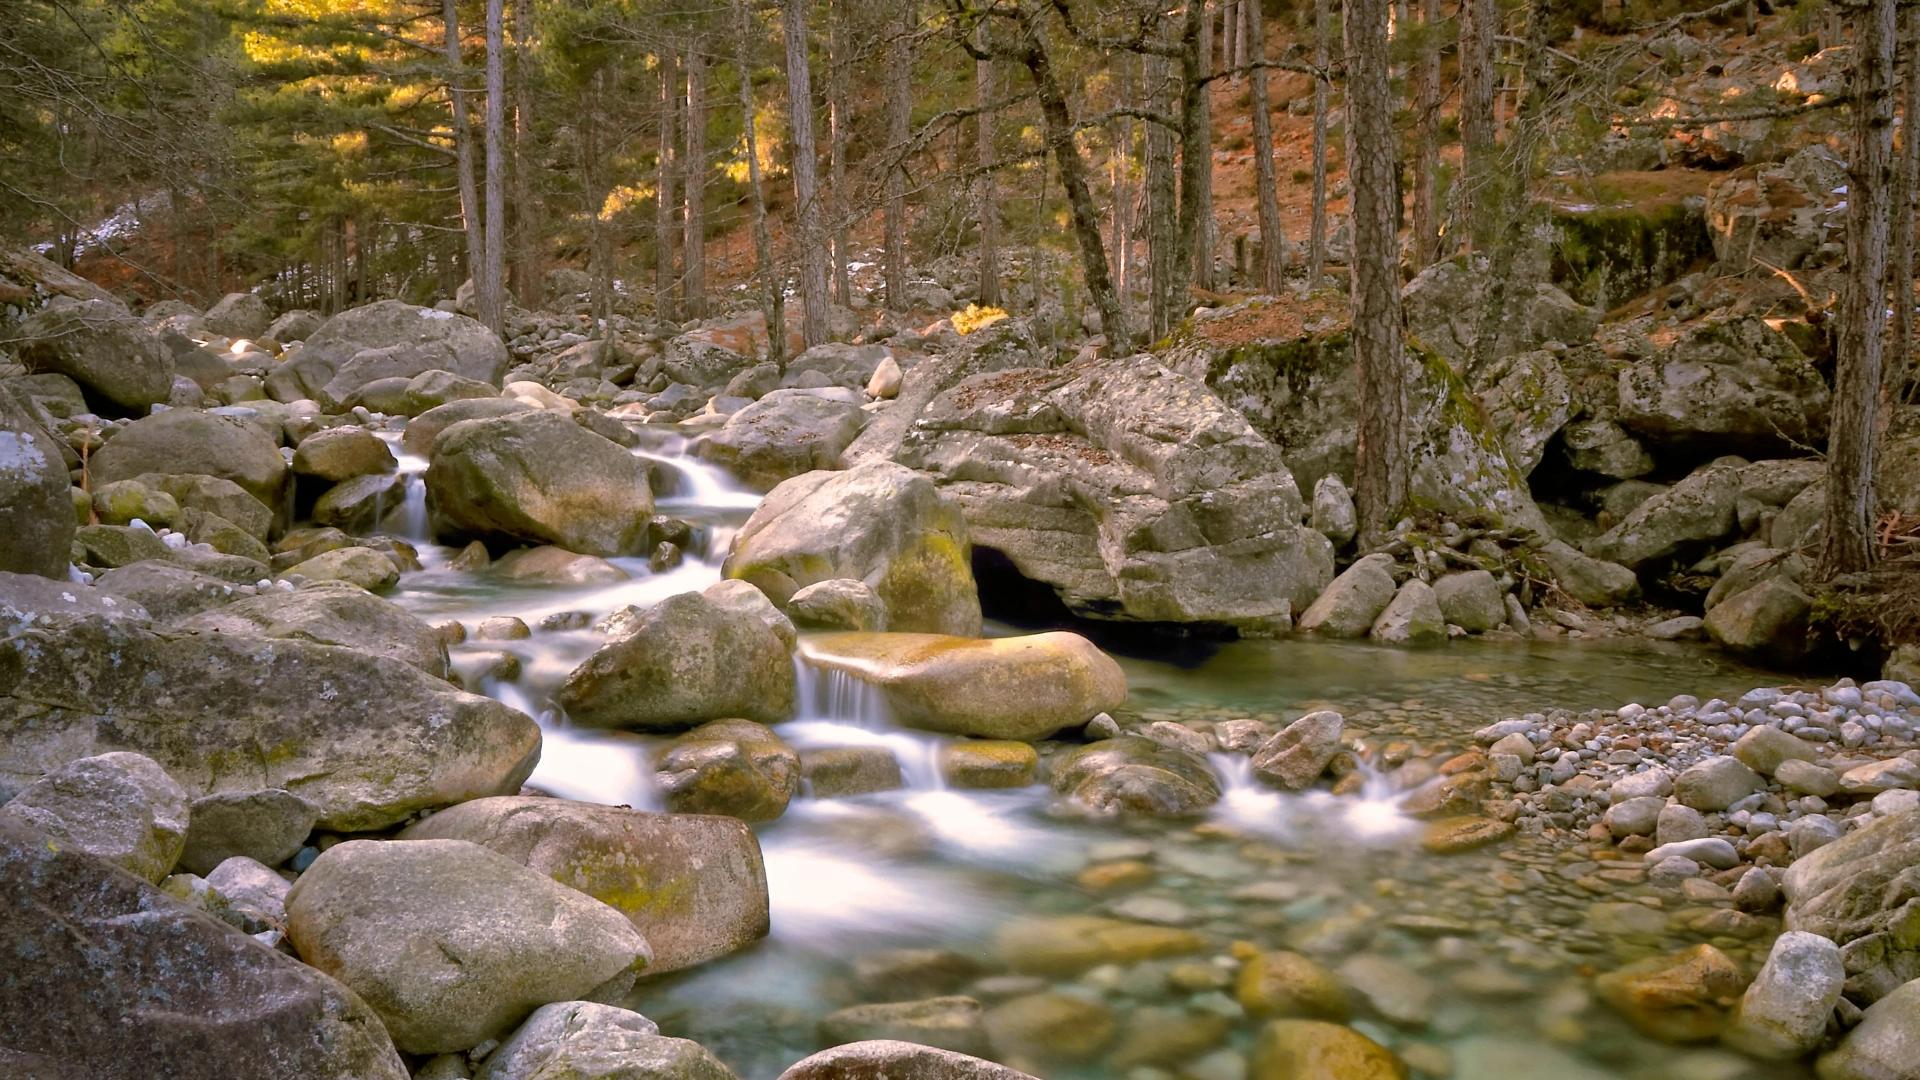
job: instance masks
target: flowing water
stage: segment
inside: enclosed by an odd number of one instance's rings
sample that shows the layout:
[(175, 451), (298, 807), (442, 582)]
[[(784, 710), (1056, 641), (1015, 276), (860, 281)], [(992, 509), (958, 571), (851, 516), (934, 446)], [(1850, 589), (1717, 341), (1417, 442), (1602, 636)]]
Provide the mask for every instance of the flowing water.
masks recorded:
[[(778, 730), (793, 747), (884, 746), (900, 761), (905, 788), (848, 799), (797, 798), (781, 820), (759, 827), (773, 907), (770, 939), (731, 958), (644, 983), (632, 1003), (672, 1034), (699, 1040), (748, 1080), (761, 1080), (835, 1040), (819, 1029), (824, 1016), (846, 1006), (962, 993), (985, 1004), (996, 1045), (1034, 1045), (1020, 1063), (1056, 1080), (1120, 1077), (1240, 1080), (1258, 1026), (1235, 999), (1236, 957), (1257, 949), (1295, 948), (1321, 958), (1367, 998), (1353, 1024), (1419, 1066), (1469, 1080), (1668, 1080), (1800, 1077), (1797, 1067), (1754, 1063), (1714, 1048), (1679, 1049), (1642, 1038), (1591, 998), (1590, 974), (1706, 939), (1755, 968), (1769, 943), (1670, 930), (1691, 914), (1674, 894), (1630, 881), (1578, 851), (1525, 836), (1469, 855), (1425, 855), (1388, 776), (1368, 776), (1357, 795), (1281, 794), (1255, 782), (1243, 754), (1213, 755), (1225, 796), (1203, 822), (1095, 822), (1060, 809), (1044, 786), (1001, 791), (952, 790), (942, 782), (937, 755), (948, 738), (899, 728), (864, 683), (797, 661), (798, 715)], [(1425, 651), (1292, 639), (1116, 645), (1132, 689), (1127, 712), (1201, 726), (1242, 716), (1283, 721), (1315, 708), (1338, 708), (1368, 742), (1460, 745), (1475, 728), (1520, 712), (1664, 701), (1677, 693), (1727, 696), (1780, 679), (1683, 645), (1465, 641)], [(420, 544), (424, 570), (406, 575), (394, 599), (432, 623), (514, 614), (536, 629), (526, 640), (470, 641), (453, 651), (480, 689), (540, 719), (546, 744), (530, 785), (563, 797), (657, 809), (650, 761), (660, 739), (566, 727), (549, 705), (554, 687), (605, 639), (586, 623), (716, 581), (729, 541), (759, 500), (689, 454), (679, 436), (644, 429), (637, 455), (650, 463), (661, 510), (694, 523), (697, 538), (681, 565), (655, 574), (642, 559), (613, 559), (633, 577), (615, 585), (564, 587), (515, 584), (447, 568), (450, 551), (427, 544), (422, 460), (402, 457), (406, 496), (382, 524)], [(1079, 941), (1089, 914), (1160, 926), (1176, 954), (1146, 958), (1094, 947), (1068, 970), (1035, 954), (1031, 940)]]

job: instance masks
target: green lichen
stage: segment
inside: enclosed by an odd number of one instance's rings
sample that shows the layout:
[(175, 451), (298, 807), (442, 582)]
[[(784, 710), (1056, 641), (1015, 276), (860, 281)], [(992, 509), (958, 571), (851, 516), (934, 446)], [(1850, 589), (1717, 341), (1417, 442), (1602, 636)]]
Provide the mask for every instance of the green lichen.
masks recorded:
[(1577, 300), (1586, 305), (1614, 306), (1675, 280), (1713, 252), (1703, 212), (1681, 201), (1650, 207), (1639, 206), (1559, 213), (1555, 219), (1558, 234), (1551, 266), (1552, 279)]

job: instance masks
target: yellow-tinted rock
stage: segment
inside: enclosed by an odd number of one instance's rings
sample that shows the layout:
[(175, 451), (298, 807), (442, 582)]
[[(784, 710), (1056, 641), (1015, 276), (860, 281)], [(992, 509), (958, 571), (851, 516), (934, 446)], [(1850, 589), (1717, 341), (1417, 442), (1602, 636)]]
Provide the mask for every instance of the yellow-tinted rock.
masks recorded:
[(1078, 634), (1054, 632), (1010, 638), (976, 639), (930, 634), (848, 632), (813, 636), (801, 645), (806, 659), (818, 667), (843, 671), (880, 688), (897, 722), (919, 729), (991, 739), (1032, 740), (1081, 724), (1101, 712), (1118, 708), (1126, 699), (1126, 679), (1118, 664)]
[(1022, 787), (1034, 783), (1038, 764), (1038, 754), (1029, 743), (1010, 740), (975, 740), (948, 744), (940, 753), (940, 770), (947, 782), (959, 788), (982, 789)]
[(1136, 1010), (1129, 1018), (1126, 1033), (1106, 1060), (1115, 1070), (1126, 1070), (1141, 1065), (1179, 1066), (1197, 1060), (1225, 1039), (1231, 1026), (1228, 1019), (1217, 1014), (1150, 1006)]
[(1151, 865), (1138, 860), (1123, 860), (1114, 862), (1094, 864), (1082, 870), (1075, 880), (1081, 887), (1097, 892), (1115, 891), (1137, 887), (1152, 881), (1156, 875)]
[(1104, 1004), (1057, 992), (1041, 992), (1014, 998), (991, 1009), (984, 1018), (993, 1050), (1014, 1059), (1053, 1062), (1078, 1062), (1093, 1059), (1113, 1039), (1117, 1026), (1113, 1011)]
[(995, 938), (995, 949), (1002, 961), (1018, 972), (1047, 975), (1070, 975), (1106, 963), (1128, 964), (1161, 957), (1187, 955), (1205, 949), (1206, 939), (1191, 931), (1089, 915), (1021, 918), (1003, 926)]
[(1346, 1026), (1314, 1020), (1274, 1020), (1260, 1031), (1250, 1062), (1249, 1080), (1406, 1080), (1407, 1069), (1390, 1051)]
[(1601, 976), (1594, 981), (1597, 995), (1643, 1033), (1660, 1040), (1679, 1043), (1711, 1040), (1720, 1034), (1729, 1011), (1746, 986), (1740, 967), (1727, 955), (1711, 945), (1702, 944), (1669, 956), (1650, 958)]
[(1461, 816), (1436, 821), (1427, 828), (1422, 840), (1423, 849), (1436, 854), (1452, 854), (1473, 850), (1508, 838), (1515, 830), (1511, 824), (1483, 817)]
[(1301, 954), (1288, 951), (1274, 951), (1257, 954), (1242, 967), (1236, 988), (1237, 999), (1250, 1015), (1265, 1017), (1308, 1017), (1343, 1020), (1349, 1013), (1347, 995), (1334, 974), (1317, 962)]

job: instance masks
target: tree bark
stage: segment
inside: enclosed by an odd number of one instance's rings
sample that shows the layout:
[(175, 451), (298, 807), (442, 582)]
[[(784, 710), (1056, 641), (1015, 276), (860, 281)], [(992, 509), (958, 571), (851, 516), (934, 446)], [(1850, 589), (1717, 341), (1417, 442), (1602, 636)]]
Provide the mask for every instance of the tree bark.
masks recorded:
[(655, 313), (661, 319), (673, 319), (678, 316), (673, 294), (677, 276), (675, 265), (677, 188), (676, 177), (678, 94), (677, 61), (671, 51), (661, 53), (658, 66), (661, 86), (656, 178), (655, 227)]
[(683, 307), (688, 319), (699, 319), (705, 316), (704, 205), (704, 185), (707, 163), (706, 140), (706, 65), (704, 40), (695, 37), (686, 50), (685, 156), (683, 169), (684, 215), (684, 258)]
[(504, 21), (503, 0), (486, 0), (486, 60), (485, 165), (484, 288), (476, 281), (477, 319), (497, 334), (502, 330), (504, 318), (505, 176), (505, 136)]
[[(975, 104), (980, 110), (976, 118), (977, 155), (980, 172), (976, 190), (976, 212), (979, 234), (978, 285), (979, 302), (985, 306), (999, 306), (1002, 302), (1000, 277), (999, 226), (996, 166), (997, 162), (992, 115), (987, 107), (997, 94), (997, 74), (993, 60), (989, 58), (975, 60)], [(983, 20), (977, 31), (977, 46), (981, 52), (991, 54), (989, 25)]]
[(1886, 281), (1891, 197), (1896, 17), (1894, 0), (1855, 0), (1848, 13), (1855, 32), (1853, 73), (1850, 87), (1853, 113), (1847, 225), (1848, 274), (1841, 298), (1826, 491), (1825, 544), (1820, 565), (1825, 576), (1868, 570), (1874, 560), (1873, 524), (1877, 507), (1874, 488), (1878, 409), (1886, 329)]
[(1086, 168), (1074, 139), (1074, 120), (1064, 90), (1059, 83), (1038, 28), (1023, 23), (1022, 32), (1022, 58), (1038, 93), (1046, 137), (1059, 169), (1061, 182), (1068, 198), (1074, 233), (1079, 245), (1085, 283), (1100, 315), (1110, 355), (1128, 355), (1133, 344), (1124, 309), (1111, 282), (1099, 221), (1087, 180)]
[(1389, 71), (1388, 0), (1348, 0), (1345, 26), (1347, 63), (1347, 162), (1352, 192), (1353, 252), (1351, 290), (1353, 345), (1359, 378), (1359, 434), (1356, 455), (1356, 496), (1362, 549), (1377, 547), (1385, 541), (1408, 496), (1405, 382), (1406, 360), (1402, 340), (1396, 229), (1394, 109)]
[(1416, 145), (1413, 173), (1413, 201), (1411, 234), (1412, 268), (1416, 273), (1437, 259), (1440, 251), (1438, 209), (1439, 131), (1441, 100), (1441, 62), (1439, 36), (1441, 17), (1439, 0), (1423, 0), (1422, 11), (1423, 35), (1416, 75), (1415, 115)]
[(1495, 0), (1461, 0), (1461, 23), (1459, 44), (1461, 97), (1459, 113), (1463, 147), (1463, 161), (1459, 205), (1468, 240), (1477, 251), (1490, 245), (1497, 228), (1498, 207), (1490, 194), (1498, 167), (1495, 133), (1494, 74), (1494, 38), (1497, 33), (1498, 8)]
[(1329, 99), (1329, 83), (1326, 73), (1330, 60), (1331, 0), (1314, 0), (1314, 40), (1313, 65), (1317, 73), (1314, 79), (1312, 105), (1313, 119), (1311, 141), (1312, 169), (1311, 212), (1307, 274), (1308, 290), (1317, 289), (1322, 282), (1326, 257), (1328, 223), (1327, 218), (1328, 172), (1327, 151)]
[[(1274, 163), (1267, 70), (1255, 67), (1250, 73), (1250, 97), (1252, 116), (1252, 131), (1262, 255), (1261, 264), (1262, 290), (1271, 295), (1278, 295), (1283, 287), (1285, 264), (1284, 240), (1277, 198), (1277, 179)], [(1243, 41), (1249, 40), (1250, 58), (1265, 60), (1263, 20), (1259, 0), (1250, 0), (1243, 5), (1246, 12)]]
[(533, 99), (530, 0), (514, 0), (512, 10), (514, 119), (512, 188), (513, 218), (512, 290), (522, 303), (537, 303), (544, 293), (543, 272), (539, 251), (540, 207), (533, 190), (534, 173), (532, 123), (534, 108)]
[(593, 72), (583, 93), (582, 114), (579, 118), (580, 142), (580, 164), (589, 230), (589, 254), (592, 310), (597, 321), (610, 317), (612, 305), (611, 237), (605, 218), (605, 207), (608, 191), (605, 155), (601, 145), (607, 71), (603, 66)]
[(480, 201), (475, 172), (475, 158), (465, 91), (460, 86), (463, 70), (456, 0), (442, 0), (450, 107), (450, 122), (455, 150), (456, 179), (461, 205), (461, 216), (466, 238), (465, 263), (478, 293), (485, 251), (483, 211)]
[[(817, 182), (817, 152), (813, 124), (813, 111), (808, 42), (808, 11), (811, 0), (783, 0), (783, 23), (789, 91), (793, 176), (800, 251), (800, 283), (803, 340), (809, 348), (830, 339), (830, 318), (828, 288), (828, 246)], [(770, 333), (782, 332), (781, 328), (769, 328)]]
[(1211, 39), (1212, 20), (1200, 0), (1190, 3), (1189, 35), (1183, 55), (1183, 73), (1187, 84), (1183, 96), (1181, 164), (1181, 230), (1183, 249), (1190, 261), (1189, 281), (1205, 289), (1213, 289), (1212, 228), (1212, 146), (1210, 88), (1213, 71)]
[[(1147, 169), (1147, 224), (1149, 236), (1149, 281), (1151, 296), (1151, 332), (1155, 339), (1166, 337), (1179, 317), (1180, 267), (1185, 264), (1178, 247), (1179, 234), (1173, 134), (1157, 123), (1145, 125)], [(1145, 62), (1148, 98), (1156, 112), (1170, 112), (1172, 99), (1168, 60), (1158, 55), (1148, 55)]]
[(848, 37), (846, 0), (832, 0), (829, 13), (828, 70), (829, 207), (832, 226), (832, 278), (835, 301), (843, 306), (851, 306), (850, 262), (851, 258), (851, 213), (848, 188), (846, 150), (849, 137), (848, 72), (852, 62)]
[(917, 29), (917, 15), (913, 2), (901, 2), (902, 14), (897, 24), (890, 28), (887, 50), (887, 169), (885, 178), (884, 227), (886, 306), (889, 310), (904, 311), (907, 306), (906, 193), (905, 150), (910, 137), (912, 52), (909, 37)]
[(1238, 12), (1235, 0), (1222, 0), (1220, 7), (1220, 31), (1219, 70), (1230, 72), (1236, 71), (1235, 54), (1238, 45)]
[(1910, 6), (1904, 9), (1901, 47), (1905, 67), (1902, 88), (1902, 130), (1892, 210), (1891, 324), (1881, 398), (1881, 424), (1884, 429), (1893, 407), (1900, 401), (1912, 370), (1913, 344), (1914, 279), (1916, 255), (1916, 201), (1920, 201), (1920, 130), (1914, 126), (1920, 122), (1920, 7)]
[(739, 69), (744, 145), (747, 160), (756, 270), (769, 339), (769, 360), (783, 366), (785, 344), (784, 323), (784, 277), (775, 266), (754, 120), (757, 113), (748, 48), (752, 39), (752, 18), (748, 9), (748, 0), (734, 0), (736, 62)]

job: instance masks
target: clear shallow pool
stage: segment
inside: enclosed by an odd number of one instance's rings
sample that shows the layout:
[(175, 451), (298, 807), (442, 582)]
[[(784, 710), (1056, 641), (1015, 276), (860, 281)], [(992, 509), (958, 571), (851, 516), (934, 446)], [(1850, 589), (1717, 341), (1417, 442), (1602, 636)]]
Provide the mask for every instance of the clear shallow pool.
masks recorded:
[[(978, 1002), (997, 1057), (1050, 1078), (1161, 1077), (1238, 1080), (1261, 1019), (1248, 1015), (1235, 985), (1245, 956), (1285, 948), (1313, 956), (1352, 990), (1352, 1023), (1429, 1075), (1444, 1069), (1463, 1080), (1795, 1078), (1806, 1073), (1713, 1049), (1672, 1047), (1639, 1036), (1590, 995), (1591, 974), (1707, 939), (1754, 969), (1770, 941), (1712, 938), (1676, 928), (1708, 908), (1642, 882), (1636, 860), (1524, 835), (1489, 849), (1451, 857), (1425, 854), (1390, 782), (1376, 776), (1351, 795), (1282, 795), (1254, 783), (1241, 755), (1213, 756), (1226, 794), (1208, 818), (1184, 822), (1093, 822), (1060, 810), (1045, 787), (983, 793), (944, 788), (935, 761), (943, 737), (897, 729), (857, 683), (801, 668), (800, 715), (779, 731), (796, 748), (881, 744), (900, 761), (907, 789), (845, 799), (797, 799), (781, 820), (760, 827), (774, 913), (771, 938), (734, 957), (643, 984), (631, 1003), (671, 1033), (699, 1040), (748, 1080), (771, 1078), (796, 1059), (841, 1039), (822, 1022), (844, 1007), (954, 995)], [(1463, 641), (1424, 651), (1315, 640), (1139, 642), (1115, 645), (1131, 684), (1126, 720), (1175, 720), (1200, 730), (1237, 717), (1282, 721), (1314, 708), (1337, 708), (1368, 742), (1457, 747), (1487, 722), (1528, 711), (1660, 702), (1680, 693), (1727, 696), (1782, 679), (1691, 647), (1636, 643)], [(533, 785), (563, 797), (657, 808), (650, 761), (659, 739), (567, 728), (549, 712), (552, 689), (604, 639), (591, 629), (540, 629), (558, 615), (599, 616), (712, 584), (730, 538), (756, 501), (670, 439), (650, 435), (639, 452), (655, 464), (662, 510), (695, 522), (698, 540), (680, 567), (652, 574), (643, 560), (617, 560), (633, 579), (606, 587), (530, 587), (446, 568), (450, 552), (429, 546), (394, 598), (432, 623), (514, 614), (536, 629), (527, 640), (469, 642), (456, 653), (513, 655), (519, 674), (485, 679), (484, 690), (540, 718), (547, 738)], [(922, 1042), (970, 1038), (973, 1004), (949, 1000), (896, 1033)], [(1117, 941), (1088, 917), (1158, 928)], [(412, 506), (388, 526), (421, 527)]]

